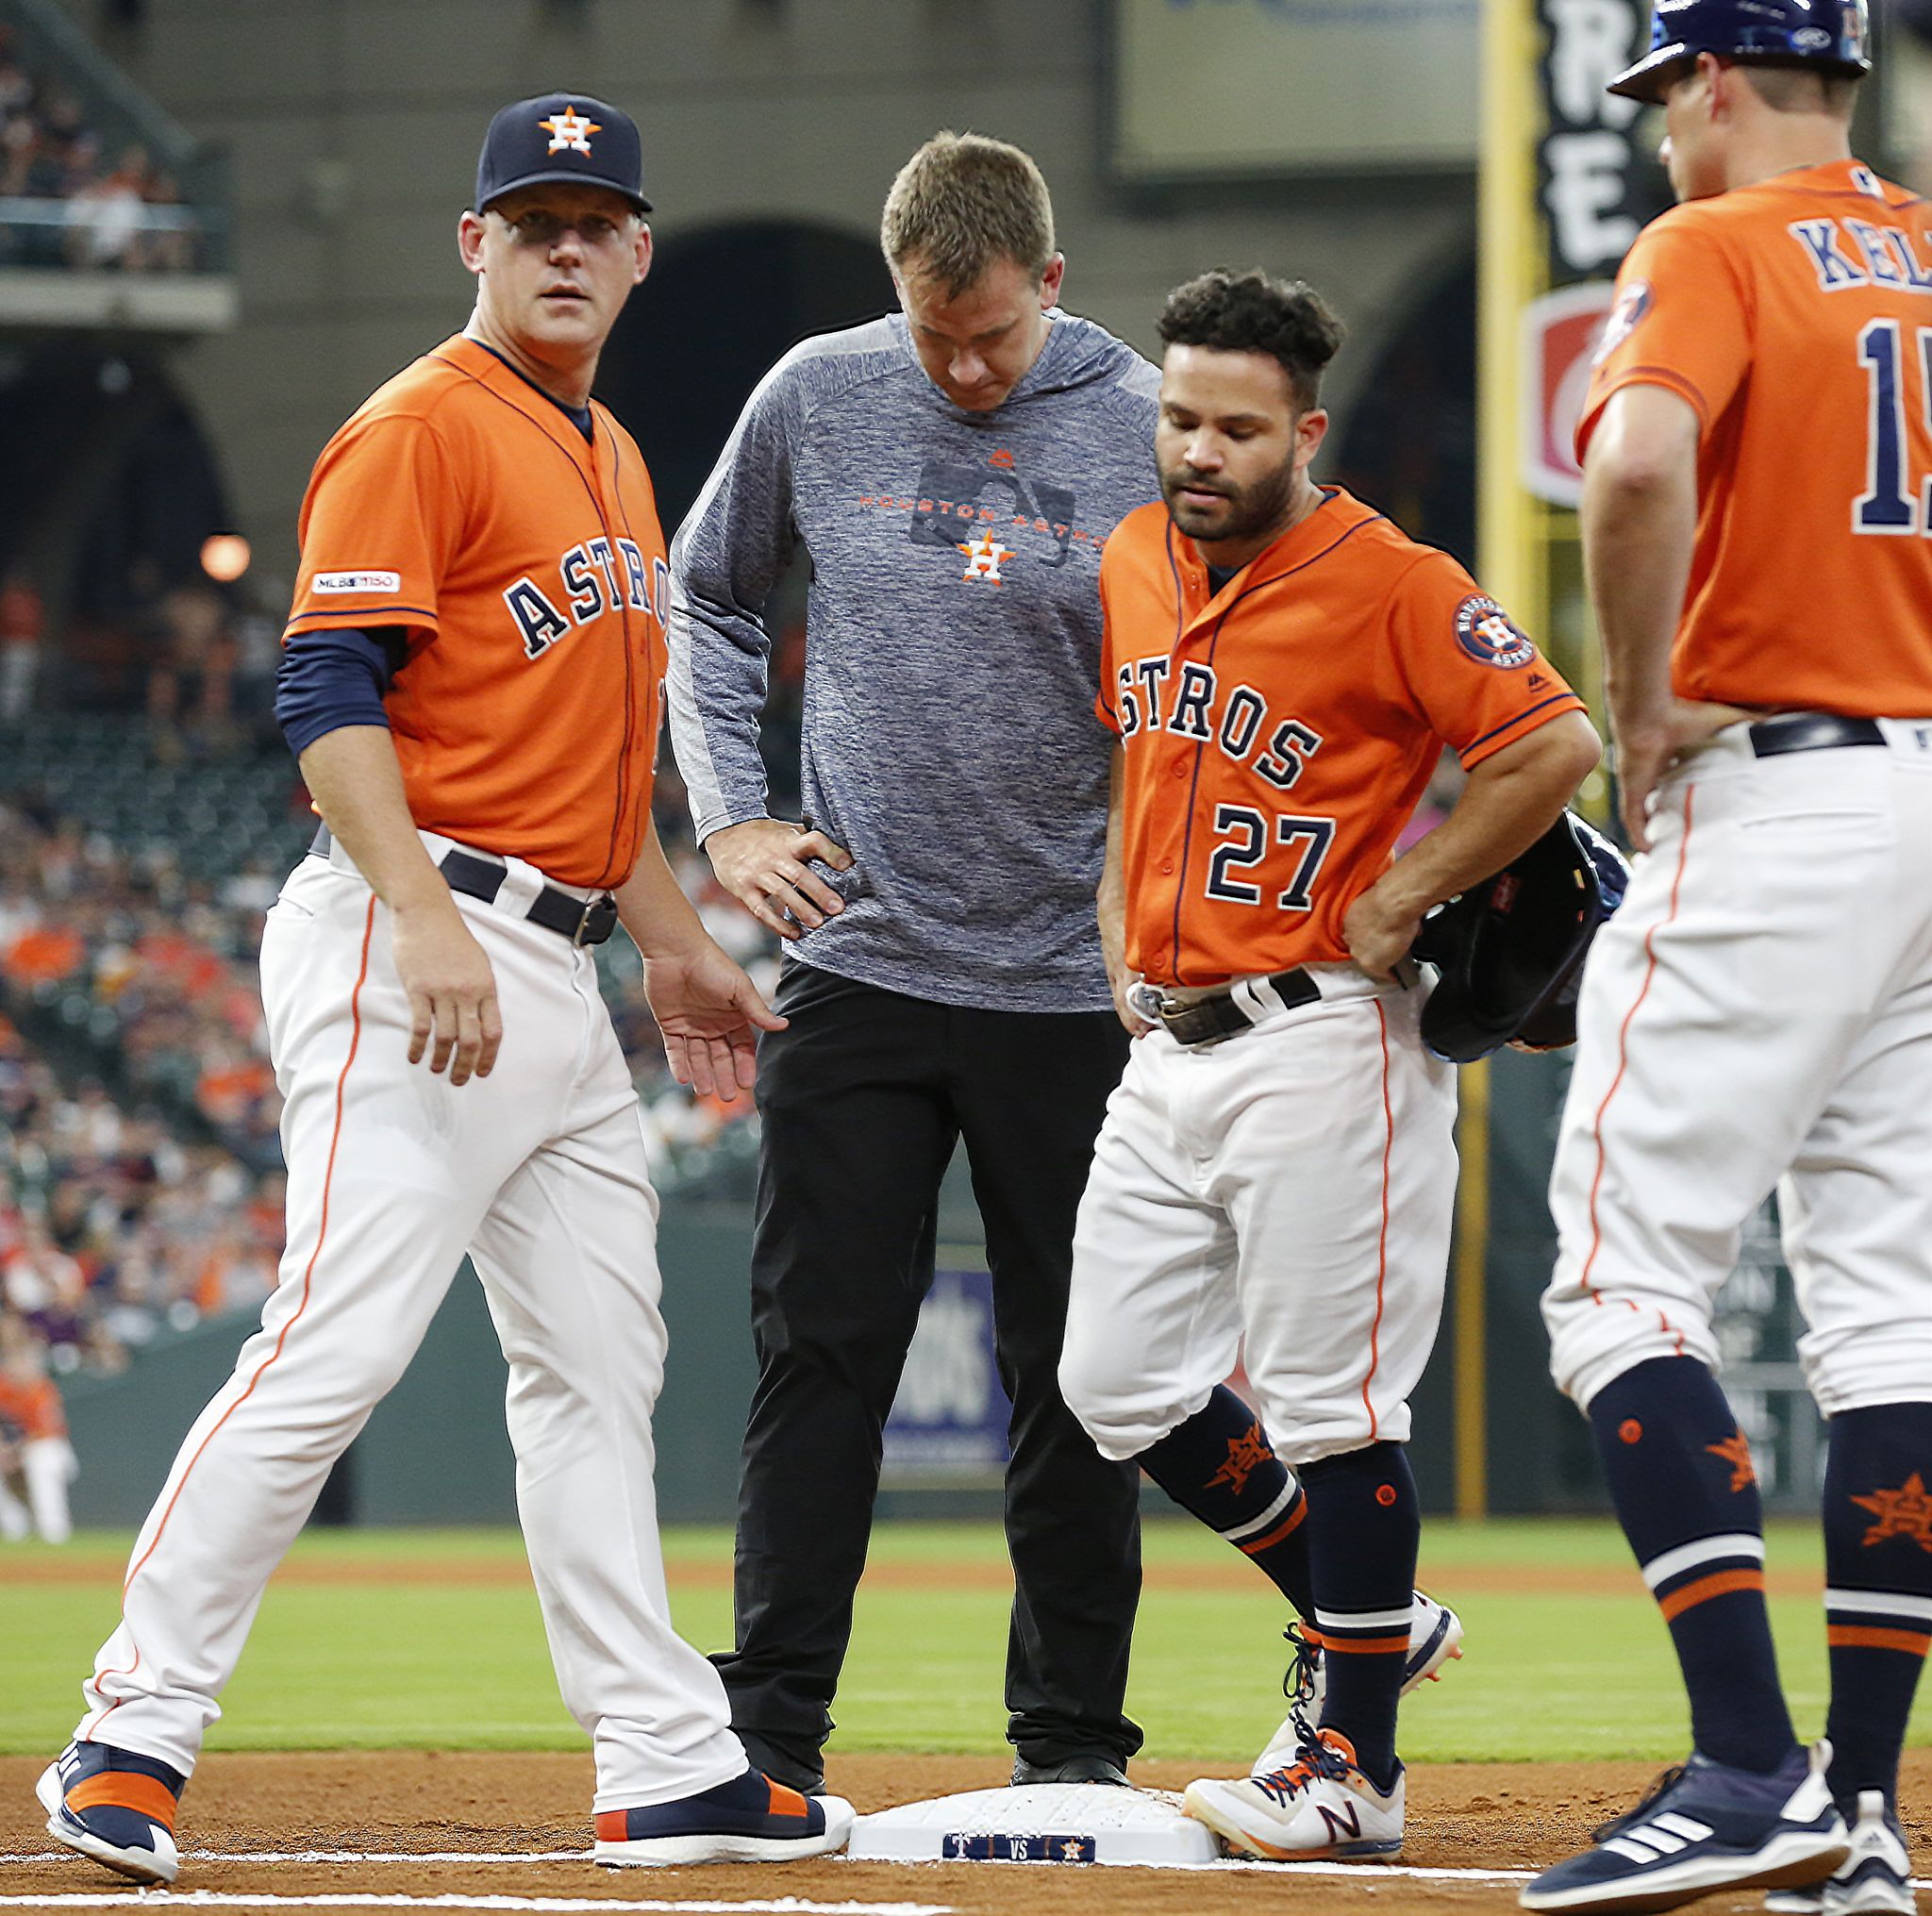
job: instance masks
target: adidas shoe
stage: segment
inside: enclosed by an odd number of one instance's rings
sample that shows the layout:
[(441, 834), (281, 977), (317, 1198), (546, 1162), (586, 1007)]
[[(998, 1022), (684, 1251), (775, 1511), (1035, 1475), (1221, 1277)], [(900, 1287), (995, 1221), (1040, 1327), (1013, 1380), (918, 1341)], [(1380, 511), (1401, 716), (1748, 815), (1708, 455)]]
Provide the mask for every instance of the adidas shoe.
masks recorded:
[(850, 1803), (828, 1794), (806, 1797), (750, 1767), (739, 1778), (688, 1797), (658, 1805), (597, 1813), (593, 1860), (608, 1867), (696, 1864), (738, 1860), (777, 1861), (832, 1854), (845, 1847), (856, 1817)]
[(1184, 1813), (1214, 1830), (1232, 1852), (1269, 1859), (1293, 1860), (1397, 1856), (1402, 1848), (1407, 1778), (1399, 1763), (1391, 1790), (1381, 1791), (1356, 1764), (1354, 1748), (1338, 1731), (1323, 1730), (1303, 1747), (1295, 1763), (1274, 1772), (1233, 1781), (1201, 1780), (1189, 1785), (1184, 1796)]
[(1851, 1842), (1824, 1779), (1830, 1746), (1822, 1741), (1808, 1752), (1798, 1751), (1777, 1771), (1766, 1775), (1717, 1762), (1699, 1753), (1666, 1773), (1637, 1808), (1598, 1829), (1595, 1846), (1545, 1870), (1520, 1893), (1520, 1904), (1535, 1911), (1648, 1912), (1669, 1909), (1716, 1891), (1796, 1888), (1822, 1881), (1847, 1858)]
[(142, 1885), (171, 1885), (178, 1874), (179, 1860), (174, 1831), (178, 1798), (187, 1779), (182, 1773), (159, 1760), (135, 1752), (90, 1741), (71, 1743), (37, 1781), (36, 1795), (48, 1813), (47, 1831), (62, 1844)]
[(1883, 1791), (1859, 1791), (1849, 1855), (1824, 1882), (1811, 1889), (1772, 1891), (1764, 1905), (1775, 1916), (1866, 1916), (1866, 1912), (1910, 1912), (1917, 1908), (1910, 1880), (1909, 1861), (1896, 1817), (1889, 1810)]
[[(1291, 1708), (1252, 1767), (1257, 1776), (1291, 1766), (1319, 1724), (1325, 1692), (1324, 1658), (1320, 1647), (1306, 1641), (1299, 1626), (1291, 1624), (1284, 1633), (1294, 1654), (1282, 1687)], [(1453, 1610), (1418, 1591), (1413, 1593), (1409, 1643), (1401, 1692), (1405, 1696), (1424, 1681), (1438, 1680), (1444, 1665), (1462, 1657), (1463, 1624)]]

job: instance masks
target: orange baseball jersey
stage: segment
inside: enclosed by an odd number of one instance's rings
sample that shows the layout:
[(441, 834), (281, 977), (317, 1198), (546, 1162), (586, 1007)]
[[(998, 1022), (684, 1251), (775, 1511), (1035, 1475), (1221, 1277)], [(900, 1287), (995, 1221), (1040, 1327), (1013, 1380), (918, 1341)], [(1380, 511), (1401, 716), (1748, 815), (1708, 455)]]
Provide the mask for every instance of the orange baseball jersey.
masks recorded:
[(651, 482), (636, 444), (602, 406), (592, 404), (594, 446), (561, 409), (486, 347), (459, 335), (413, 363), (369, 398), (322, 451), (302, 507), (300, 572), (288, 630), (404, 627), (408, 650), (384, 701), (415, 824), (481, 850), (518, 857), (568, 884), (618, 885), (631, 873), (647, 816), (665, 660), (668, 572)]
[(1128, 963), (1154, 983), (1193, 986), (1349, 957), (1341, 927), (1348, 906), (1381, 875), (1446, 742), (1471, 767), (1582, 702), (1450, 556), (1411, 541), (1385, 517), (1334, 487), (1320, 505), (1215, 593), (1198, 551), (1158, 503), (1139, 508), (1118, 525), (1102, 554), (1103, 675), (1097, 710), (1124, 745), (1124, 837)]
[(1667, 211), (1645, 228), (1625, 258), (1576, 440), (1582, 456), (1613, 392), (1632, 384), (1657, 384), (1684, 396), (1699, 416), (1699, 513), (1690, 579), (1673, 656), (1674, 687), (1682, 697), (1768, 708), (1831, 710), (1857, 716), (1932, 716), (1932, 227), (1925, 203), (1850, 159), (1795, 171)]

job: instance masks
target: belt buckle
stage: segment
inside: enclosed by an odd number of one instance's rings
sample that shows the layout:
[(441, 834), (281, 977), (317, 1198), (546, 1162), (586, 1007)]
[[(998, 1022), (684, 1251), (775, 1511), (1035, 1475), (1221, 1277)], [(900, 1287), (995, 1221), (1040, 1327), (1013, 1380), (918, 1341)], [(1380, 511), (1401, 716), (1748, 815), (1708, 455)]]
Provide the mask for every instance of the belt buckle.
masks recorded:
[(576, 926), (572, 935), (571, 942), (574, 949), (584, 950), (588, 941), (587, 935), (591, 928), (592, 916), (605, 902), (605, 894), (596, 894), (583, 901)]

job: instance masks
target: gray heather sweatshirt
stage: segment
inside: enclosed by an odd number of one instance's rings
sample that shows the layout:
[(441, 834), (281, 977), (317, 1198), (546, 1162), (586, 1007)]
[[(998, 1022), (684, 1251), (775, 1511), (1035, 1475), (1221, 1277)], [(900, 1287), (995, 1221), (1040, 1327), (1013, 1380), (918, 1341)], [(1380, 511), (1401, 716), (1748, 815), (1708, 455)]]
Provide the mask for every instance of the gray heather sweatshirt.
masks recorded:
[(793, 946), (808, 963), (928, 1001), (1035, 1012), (1109, 1006), (1095, 922), (1112, 739), (1094, 715), (1101, 628), (1097, 578), (1101, 546), (1121, 518), (1159, 492), (1152, 448), (1158, 371), (1093, 323), (1056, 312), (1041, 357), (998, 409), (977, 414), (952, 406), (922, 371), (901, 315), (803, 342), (760, 382), (673, 547), (669, 693), (673, 743), (700, 836), (766, 813), (768, 793), (757, 741), (770, 652), (760, 608), (800, 541), (811, 560), (805, 666), (803, 792), (806, 818), (854, 854), (845, 910)]

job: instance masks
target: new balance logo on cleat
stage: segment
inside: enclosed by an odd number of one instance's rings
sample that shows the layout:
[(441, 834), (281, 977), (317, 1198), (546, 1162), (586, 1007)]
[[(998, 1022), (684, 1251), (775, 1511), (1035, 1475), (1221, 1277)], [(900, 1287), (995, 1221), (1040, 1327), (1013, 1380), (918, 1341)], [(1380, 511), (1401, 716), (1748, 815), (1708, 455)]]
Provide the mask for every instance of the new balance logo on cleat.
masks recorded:
[(1780, 1769), (1767, 1775), (1718, 1763), (1699, 1753), (1667, 1773), (1635, 1809), (1599, 1828), (1595, 1846), (1543, 1872), (1519, 1896), (1523, 1908), (1543, 1911), (1647, 1912), (1670, 1909), (1718, 1891), (1789, 1890), (1821, 1882), (1845, 1860), (1851, 1841), (1824, 1781), (1830, 1747), (1822, 1741), (1808, 1753), (1796, 1750)]
[(1403, 1844), (1407, 1775), (1399, 1766), (1388, 1791), (1381, 1790), (1357, 1764), (1353, 1746), (1337, 1732), (1324, 1729), (1306, 1742), (1292, 1764), (1274, 1772), (1231, 1781), (1202, 1779), (1189, 1786), (1184, 1798), (1184, 1813), (1213, 1829), (1230, 1853), (1275, 1860), (1341, 1859), (1396, 1856)]

